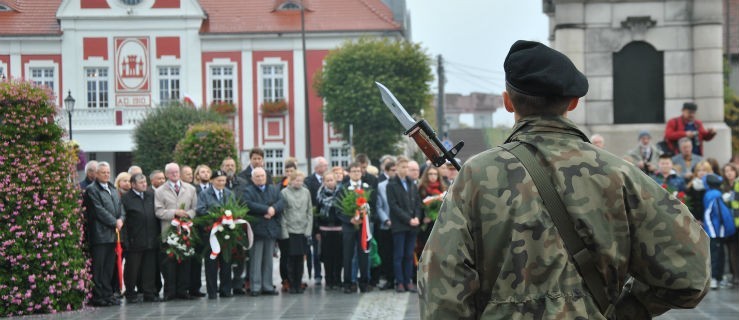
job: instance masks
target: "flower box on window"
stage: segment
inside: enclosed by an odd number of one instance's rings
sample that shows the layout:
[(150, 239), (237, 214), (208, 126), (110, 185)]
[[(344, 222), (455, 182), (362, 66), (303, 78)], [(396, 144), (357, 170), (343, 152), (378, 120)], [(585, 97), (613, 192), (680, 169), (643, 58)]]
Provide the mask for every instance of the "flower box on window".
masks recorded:
[(261, 109), (263, 114), (272, 115), (277, 115), (286, 113), (288, 109), (288, 103), (284, 100), (278, 100), (276, 101), (264, 101), (261, 105)]
[(217, 101), (210, 104), (210, 110), (225, 116), (229, 117), (234, 115), (236, 111), (236, 107), (233, 103), (220, 101)]

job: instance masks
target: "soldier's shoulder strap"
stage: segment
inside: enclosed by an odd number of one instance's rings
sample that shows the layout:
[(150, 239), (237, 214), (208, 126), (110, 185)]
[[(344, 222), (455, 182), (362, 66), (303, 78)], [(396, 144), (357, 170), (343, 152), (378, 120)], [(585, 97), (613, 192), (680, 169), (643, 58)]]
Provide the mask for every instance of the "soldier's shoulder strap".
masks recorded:
[(583, 240), (579, 237), (569, 216), (562, 200), (558, 195), (551, 180), (545, 169), (537, 160), (535, 156), (536, 149), (532, 144), (517, 141), (504, 144), (500, 147), (513, 154), (530, 174), (555, 225), (563, 241), (568, 252), (573, 259), (576, 267), (583, 279), (585, 286), (591, 294), (600, 311), (605, 317), (610, 319), (615, 307), (607, 297), (605, 285), (595, 265), (594, 257), (587, 248)]

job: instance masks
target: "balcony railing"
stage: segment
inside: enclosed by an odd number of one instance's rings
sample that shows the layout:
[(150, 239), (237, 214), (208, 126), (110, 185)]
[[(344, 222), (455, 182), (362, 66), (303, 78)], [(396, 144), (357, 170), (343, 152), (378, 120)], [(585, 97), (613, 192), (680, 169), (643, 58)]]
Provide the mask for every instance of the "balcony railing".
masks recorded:
[[(135, 107), (122, 108), (97, 108), (75, 109), (72, 114), (72, 122), (73, 130), (108, 129), (132, 129), (148, 115), (154, 108)], [(68, 113), (66, 109), (62, 109), (58, 115), (58, 123), (63, 127), (68, 127)]]

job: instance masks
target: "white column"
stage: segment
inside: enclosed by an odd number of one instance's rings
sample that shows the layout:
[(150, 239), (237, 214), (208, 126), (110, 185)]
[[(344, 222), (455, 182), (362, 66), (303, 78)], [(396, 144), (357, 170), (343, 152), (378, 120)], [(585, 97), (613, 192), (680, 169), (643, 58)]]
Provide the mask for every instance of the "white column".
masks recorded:
[(289, 141), (295, 145), (295, 152), (294, 156), (298, 159), (300, 170), (306, 170), (310, 162), (306, 157), (306, 147), (305, 139), (308, 128), (304, 125), (307, 115), (305, 111), (305, 86), (303, 68), (303, 50), (299, 48), (293, 50), (293, 59), (294, 91), (292, 95), (294, 102), (294, 114), (290, 115), (294, 124), (294, 133), (295, 141)]

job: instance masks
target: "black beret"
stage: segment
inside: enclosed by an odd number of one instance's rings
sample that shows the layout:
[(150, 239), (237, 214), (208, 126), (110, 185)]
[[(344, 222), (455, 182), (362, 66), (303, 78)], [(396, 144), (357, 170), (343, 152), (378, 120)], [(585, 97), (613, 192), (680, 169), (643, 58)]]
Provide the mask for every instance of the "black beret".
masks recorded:
[(506, 78), (506, 83), (515, 90), (522, 94), (533, 96), (581, 97), (588, 93), (588, 80), (575, 66), (567, 56), (538, 42), (519, 40), (513, 44), (504, 62), (504, 67)]
[(685, 102), (683, 105), (682, 109), (684, 110), (688, 110), (695, 111), (697, 110), (697, 106), (695, 103), (689, 102)]
[(220, 170), (214, 170), (212, 173), (211, 178), (209, 179), (214, 179), (221, 176), (227, 176), (227, 175), (224, 171)]

